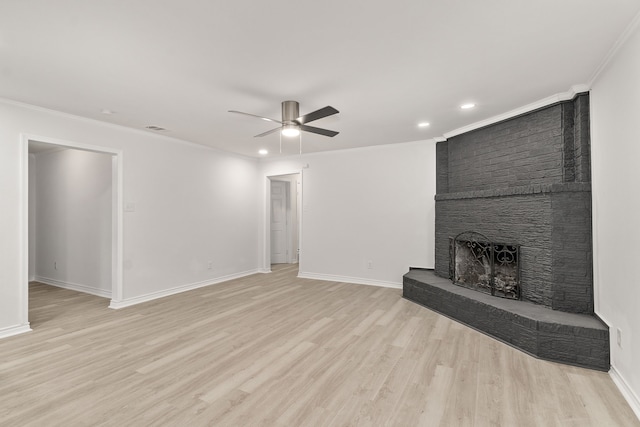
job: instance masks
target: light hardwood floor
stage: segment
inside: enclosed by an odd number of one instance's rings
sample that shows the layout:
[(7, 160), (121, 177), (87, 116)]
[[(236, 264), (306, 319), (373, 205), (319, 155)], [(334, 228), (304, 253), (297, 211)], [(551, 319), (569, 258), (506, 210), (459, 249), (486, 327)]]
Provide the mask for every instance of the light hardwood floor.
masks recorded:
[(118, 310), (109, 310), (105, 299), (35, 283), (30, 290), (32, 332), (0, 341), (0, 426), (141, 426), (156, 425), (179, 426), (353, 426), (640, 426), (633, 413), (607, 374), (538, 360), (402, 298), (400, 290), (295, 278), (297, 266), (281, 265), (270, 274), (260, 274)]

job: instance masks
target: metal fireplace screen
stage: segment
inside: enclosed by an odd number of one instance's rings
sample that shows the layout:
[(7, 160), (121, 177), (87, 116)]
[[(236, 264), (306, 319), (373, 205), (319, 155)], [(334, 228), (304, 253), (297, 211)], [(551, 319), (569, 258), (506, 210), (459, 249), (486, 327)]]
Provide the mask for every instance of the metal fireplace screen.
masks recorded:
[(479, 233), (467, 231), (459, 234), (454, 238), (450, 238), (450, 277), (454, 284), (469, 288), (495, 296), (513, 299), (520, 299), (519, 260), (519, 245), (493, 243), (485, 236)]

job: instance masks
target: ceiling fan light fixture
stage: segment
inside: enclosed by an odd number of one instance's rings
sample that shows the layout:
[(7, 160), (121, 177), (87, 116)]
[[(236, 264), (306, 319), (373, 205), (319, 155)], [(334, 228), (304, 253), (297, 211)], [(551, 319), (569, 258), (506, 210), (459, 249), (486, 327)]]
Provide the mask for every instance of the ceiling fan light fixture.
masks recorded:
[(298, 137), (302, 131), (329, 137), (333, 137), (339, 134), (339, 132), (307, 125), (308, 123), (339, 113), (338, 110), (330, 106), (322, 108), (301, 116), (299, 114), (299, 102), (290, 100), (281, 102), (282, 110), (282, 120), (276, 120), (261, 116), (234, 110), (229, 110), (229, 112), (257, 118), (267, 121), (278, 123), (280, 126), (257, 135), (254, 137), (263, 137), (278, 132), (286, 137)]
[(294, 125), (285, 125), (282, 129), (281, 134), (286, 137), (296, 137), (300, 135), (300, 131), (298, 127)]

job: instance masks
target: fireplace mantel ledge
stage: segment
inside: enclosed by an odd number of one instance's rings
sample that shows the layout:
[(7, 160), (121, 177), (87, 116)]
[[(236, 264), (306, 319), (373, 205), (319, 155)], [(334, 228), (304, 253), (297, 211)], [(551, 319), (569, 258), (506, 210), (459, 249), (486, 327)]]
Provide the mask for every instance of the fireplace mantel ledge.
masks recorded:
[(548, 193), (571, 192), (587, 192), (591, 191), (591, 182), (572, 182), (570, 183), (541, 184), (493, 189), (480, 190), (450, 193), (441, 193), (435, 195), (435, 200), (438, 201), (464, 199), (483, 198), (500, 197), (519, 196), (533, 194)]

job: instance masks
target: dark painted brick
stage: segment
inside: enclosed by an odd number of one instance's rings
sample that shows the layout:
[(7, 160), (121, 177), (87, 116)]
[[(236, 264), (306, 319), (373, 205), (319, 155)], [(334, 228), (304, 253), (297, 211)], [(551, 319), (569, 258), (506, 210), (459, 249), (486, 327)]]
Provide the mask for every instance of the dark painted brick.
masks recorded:
[(448, 183), (448, 167), (449, 163), (448, 148), (448, 142), (440, 142), (436, 144), (436, 156), (437, 162), (436, 169), (437, 173), (436, 178), (436, 193), (445, 193), (449, 192)]
[(475, 231), (487, 235), (492, 241), (521, 245), (520, 256), (522, 299), (563, 311), (593, 314), (593, 279), (592, 266), (589, 113), (589, 98), (586, 92), (569, 101), (557, 104), (480, 129), (456, 136), (436, 145), (437, 169), (435, 273), (443, 277), (449, 276), (449, 239), (464, 231)]
[(543, 307), (523, 302), (503, 300), (456, 286), (438, 276), (432, 271), (412, 270), (403, 277), (403, 296), (408, 299), (452, 318), (537, 357), (557, 362), (566, 363), (601, 370), (608, 370), (610, 362), (608, 328), (594, 316), (582, 314), (558, 313)]

